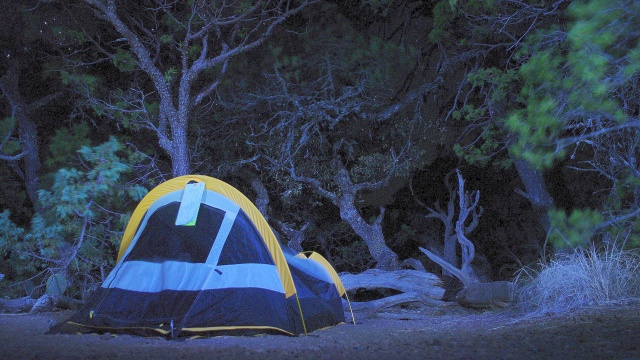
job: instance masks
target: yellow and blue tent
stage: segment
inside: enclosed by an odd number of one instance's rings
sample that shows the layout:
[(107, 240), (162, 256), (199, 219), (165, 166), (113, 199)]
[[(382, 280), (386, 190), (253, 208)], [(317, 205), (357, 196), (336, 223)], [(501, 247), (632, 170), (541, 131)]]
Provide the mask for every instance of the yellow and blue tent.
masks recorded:
[(163, 335), (169, 337), (203, 335), (278, 333), (297, 335), (345, 322), (341, 296), (345, 294), (342, 284), (329, 263), (317, 253), (311, 257), (297, 256), (278, 242), (267, 222), (250, 200), (229, 184), (211, 177), (199, 175), (186, 175), (169, 180), (152, 189), (141, 201), (133, 213), (122, 239), (116, 266), (83, 307), (67, 320), (53, 327), (51, 333), (119, 332), (154, 336)]

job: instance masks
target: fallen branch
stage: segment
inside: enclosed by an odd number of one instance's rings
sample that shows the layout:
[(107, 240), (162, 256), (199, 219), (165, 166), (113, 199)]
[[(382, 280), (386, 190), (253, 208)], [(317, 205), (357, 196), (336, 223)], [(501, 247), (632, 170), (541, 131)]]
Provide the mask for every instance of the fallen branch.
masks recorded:
[(435, 262), (448, 272), (453, 275), (460, 280), (466, 286), (470, 282), (468, 274), (464, 274), (461, 270), (455, 267), (444, 259), (436, 254), (424, 248), (420, 247), (419, 246), (419, 250), (425, 254), (430, 259)]
[(55, 309), (76, 310), (80, 308), (84, 303), (81, 301), (62, 295), (56, 295), (54, 296), (46, 294), (37, 299), (32, 298), (28, 296), (15, 299), (0, 299), (0, 313), (35, 313), (51, 311)]
[[(372, 290), (377, 289), (392, 289), (402, 293), (378, 299), (364, 302), (351, 302), (351, 308), (355, 311), (360, 311), (373, 312), (394, 306), (410, 303), (419, 303), (426, 306), (438, 306), (443, 303), (441, 300), (444, 294), (444, 290), (441, 279), (436, 275), (425, 272), (413, 270), (404, 270), (386, 271), (378, 269), (370, 269), (358, 274), (343, 273), (339, 275), (346, 290), (352, 293), (360, 289)], [(349, 305), (345, 301), (345, 306)]]
[(444, 290), (441, 279), (435, 274), (413, 270), (404, 270), (386, 271), (378, 269), (370, 269), (358, 274), (343, 273), (339, 274), (342, 282), (347, 291), (354, 291), (358, 289), (375, 289), (384, 288), (393, 289), (405, 293), (414, 293), (421, 294), (431, 299), (440, 300), (444, 294)]
[(366, 302), (351, 302), (352, 311), (360, 311), (375, 312), (394, 306), (412, 303), (419, 303), (426, 306), (439, 306), (443, 304), (443, 301), (428, 297), (420, 293), (411, 292), (407, 293), (403, 293), (387, 297)]
[(29, 312), (33, 314), (34, 313), (44, 312), (51, 311), (55, 309), (61, 309), (76, 310), (80, 308), (83, 304), (83, 302), (63, 295), (51, 295), (45, 294), (38, 299), (33, 305)]
[(0, 299), (0, 313), (19, 313), (28, 312), (32, 308), (36, 301), (37, 300), (27, 296), (22, 298), (12, 299)]

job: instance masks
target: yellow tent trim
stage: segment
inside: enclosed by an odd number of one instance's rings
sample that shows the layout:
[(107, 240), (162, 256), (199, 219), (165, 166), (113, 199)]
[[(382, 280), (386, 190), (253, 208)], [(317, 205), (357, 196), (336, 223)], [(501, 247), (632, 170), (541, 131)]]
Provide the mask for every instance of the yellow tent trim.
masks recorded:
[(183, 190), (187, 183), (191, 181), (204, 182), (207, 190), (216, 192), (228, 198), (236, 203), (248, 216), (264, 240), (272, 256), (279, 273), (284, 289), (287, 298), (295, 294), (296, 290), (289, 268), (281, 248), (273, 232), (263, 216), (251, 201), (239, 191), (232, 186), (218, 179), (203, 175), (186, 175), (171, 179), (157, 186), (148, 193), (140, 202), (134, 211), (124, 233), (120, 246), (117, 262), (119, 262), (131, 243), (140, 223), (148, 209), (153, 203), (161, 197), (169, 193), (176, 191)]
[(198, 332), (220, 331), (223, 330), (274, 330), (288, 335), (295, 336), (295, 335), (289, 332), (282, 329), (276, 327), (266, 326), (221, 326), (217, 327), (204, 327), (184, 328), (180, 331), (186, 331), (195, 333)]
[[(220, 326), (216, 327), (204, 327), (184, 328), (179, 331), (186, 331), (194, 333), (227, 330), (273, 330), (288, 335), (294, 336), (296, 335), (284, 330), (276, 327), (268, 326)], [(78, 326), (96, 329), (119, 330), (147, 330), (154, 331), (165, 336), (171, 334), (171, 330), (167, 330), (151, 327), (145, 327), (141, 326), (137, 327), (121, 327), (117, 328), (93, 326), (86, 325), (73, 322), (69, 322), (69, 324), (73, 324)]]
[(343, 296), (346, 298), (351, 314), (353, 323), (356, 324), (355, 319), (348, 295), (341, 280), (339, 276), (331, 264), (320, 254), (316, 252), (311, 251), (311, 252), (300, 253), (295, 256), (300, 257), (307, 257), (314, 260), (323, 266), (327, 270), (331, 277), (337, 290), (341, 297)]
[(77, 326), (94, 329), (100, 329), (113, 331), (116, 330), (150, 330), (160, 333), (158, 334), (167, 335), (171, 333), (171, 331), (169, 330), (165, 330), (157, 328), (138, 326), (140, 327), (118, 327), (116, 328), (112, 327), (108, 327), (92, 326), (78, 323), (74, 322), (69, 322), (69, 324), (77, 325)]
[(316, 261), (322, 265), (326, 269), (330, 275), (341, 297), (345, 295), (346, 291), (342, 282), (337, 273), (333, 267), (323, 256), (316, 252), (311, 252), (307, 257)]

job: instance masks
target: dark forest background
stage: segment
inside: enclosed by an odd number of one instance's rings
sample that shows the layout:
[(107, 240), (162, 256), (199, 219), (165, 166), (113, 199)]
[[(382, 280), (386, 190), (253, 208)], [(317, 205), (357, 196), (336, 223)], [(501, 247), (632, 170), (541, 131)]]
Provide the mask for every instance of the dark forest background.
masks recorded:
[(0, 15), (0, 271), (0, 291), (11, 297), (42, 291), (48, 279), (63, 279), (75, 296), (100, 283), (114, 265), (120, 238), (132, 210), (149, 189), (172, 177), (192, 173), (211, 175), (232, 184), (255, 202), (283, 243), (297, 250), (318, 250), (340, 271), (359, 272), (369, 268), (398, 269), (416, 258), (428, 272), (441, 272), (418, 248), (423, 246), (455, 263), (461, 256), (451, 240), (459, 209), (457, 168), (468, 191), (478, 190), (479, 200), (463, 230), (475, 246), (474, 268), (484, 280), (512, 279), (516, 271), (553, 254), (604, 242), (616, 242), (627, 248), (638, 247), (640, 201), (638, 147), (640, 140), (640, 5), (637, 1), (389, 0), (234, 1), (2, 0)]

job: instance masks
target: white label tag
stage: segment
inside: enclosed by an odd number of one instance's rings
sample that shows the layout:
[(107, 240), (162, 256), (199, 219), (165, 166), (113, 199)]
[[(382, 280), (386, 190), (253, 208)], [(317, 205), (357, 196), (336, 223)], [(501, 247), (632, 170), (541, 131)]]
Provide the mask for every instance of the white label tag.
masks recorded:
[(205, 183), (203, 182), (188, 184), (184, 188), (179, 210), (176, 219), (175, 225), (178, 226), (184, 225), (191, 226), (195, 225), (198, 213), (205, 188)]

